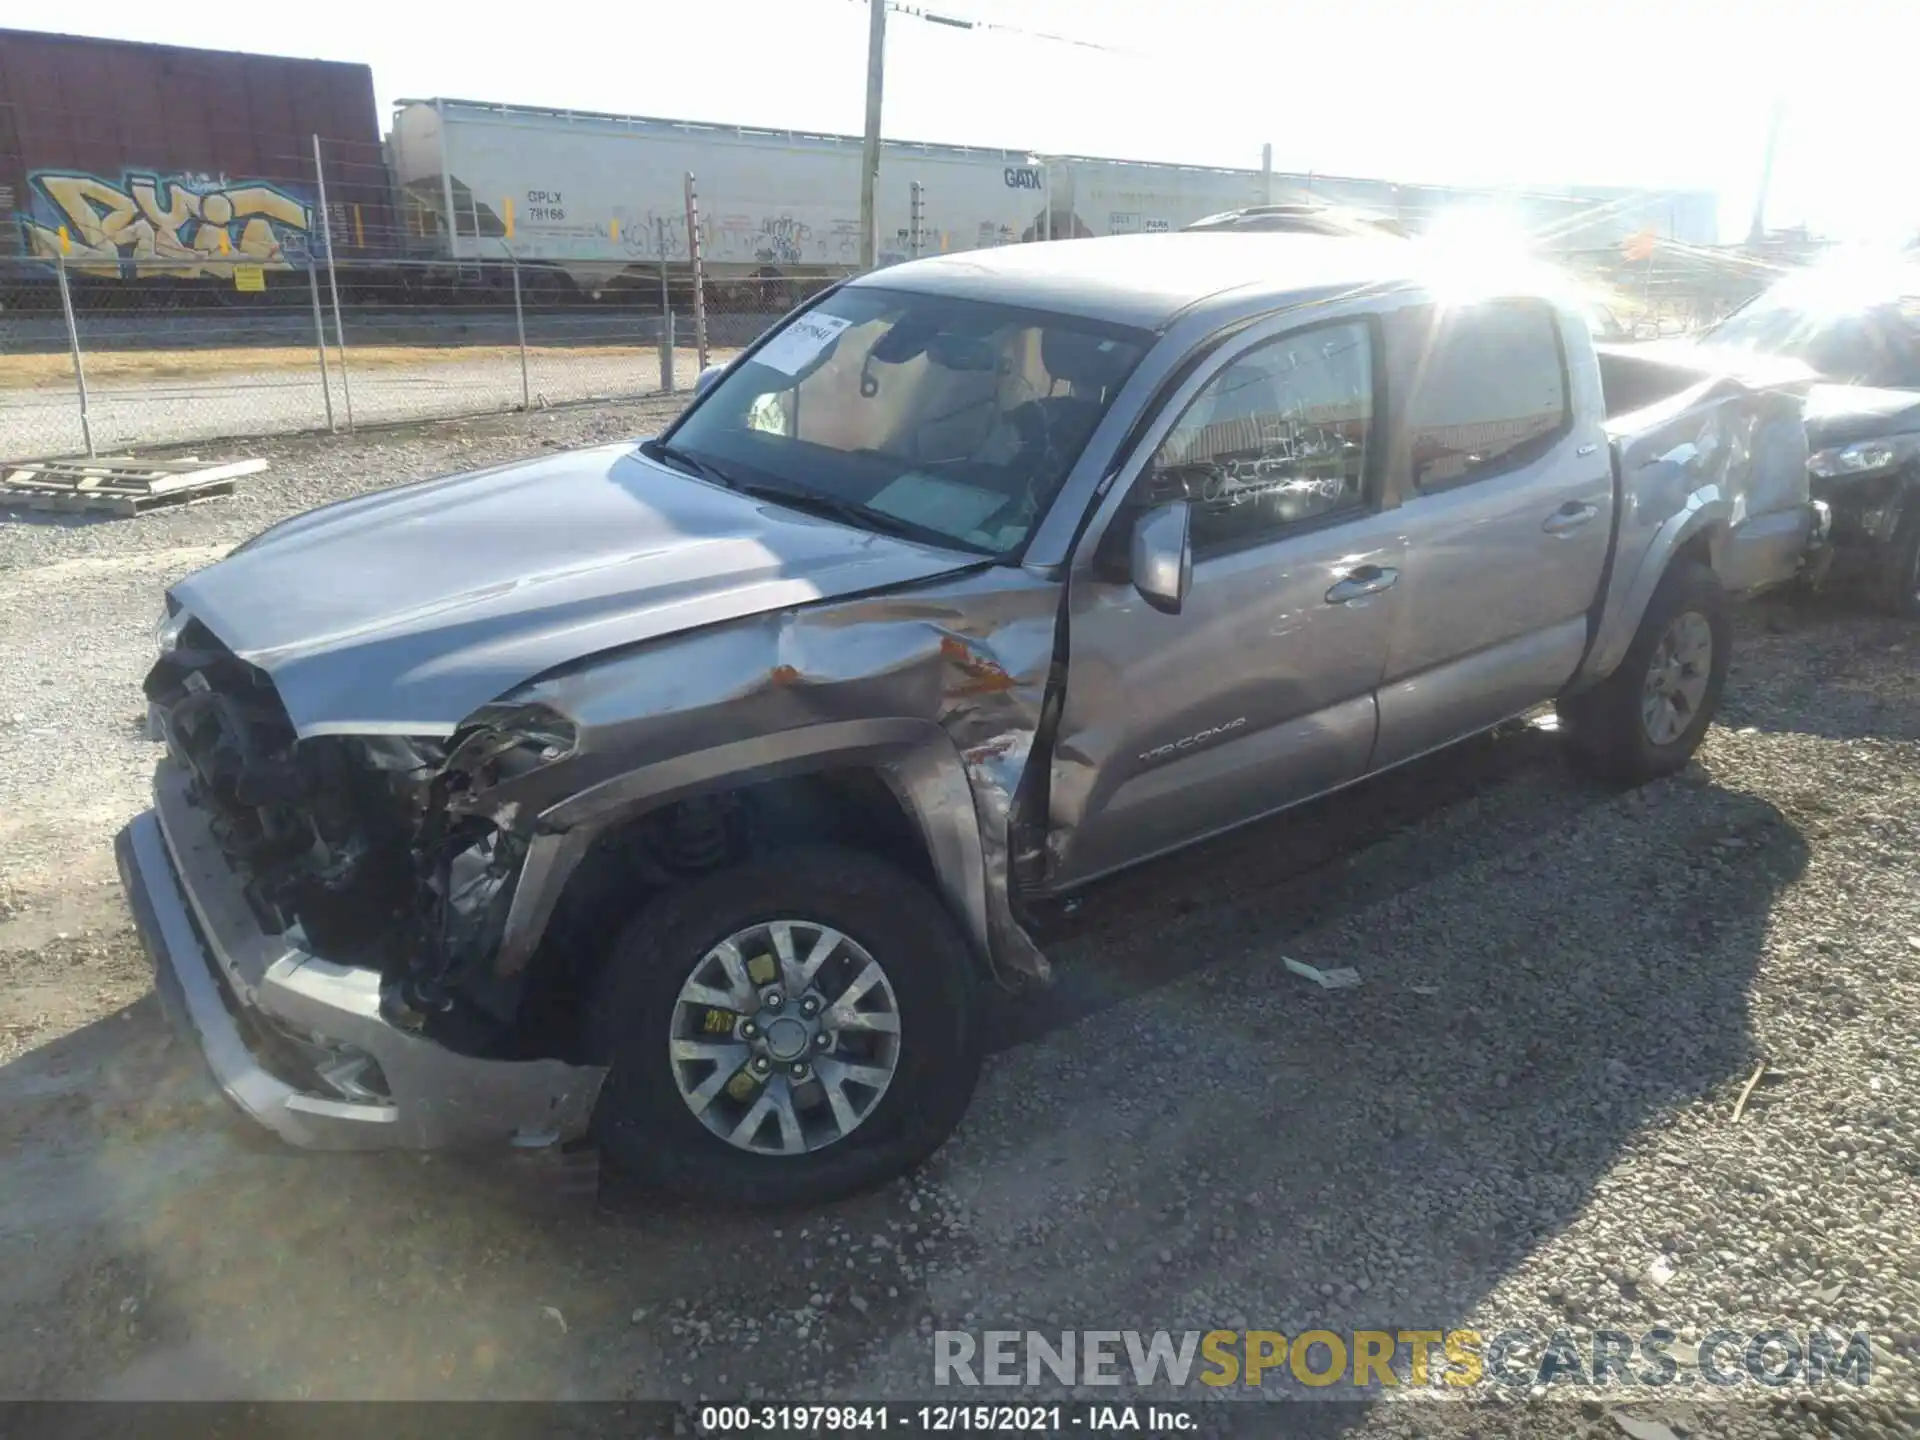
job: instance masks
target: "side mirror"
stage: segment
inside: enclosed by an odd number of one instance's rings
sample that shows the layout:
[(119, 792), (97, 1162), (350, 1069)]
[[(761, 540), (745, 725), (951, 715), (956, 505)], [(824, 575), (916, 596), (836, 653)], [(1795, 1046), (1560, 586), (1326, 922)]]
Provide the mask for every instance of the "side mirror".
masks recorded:
[(1191, 584), (1190, 502), (1182, 500), (1159, 505), (1139, 515), (1132, 530), (1130, 552), (1130, 576), (1135, 589), (1153, 608), (1167, 614), (1178, 614)]
[(708, 365), (698, 376), (694, 390), (694, 398), (698, 399), (704, 395), (718, 379), (727, 367), (723, 364), (716, 363)]

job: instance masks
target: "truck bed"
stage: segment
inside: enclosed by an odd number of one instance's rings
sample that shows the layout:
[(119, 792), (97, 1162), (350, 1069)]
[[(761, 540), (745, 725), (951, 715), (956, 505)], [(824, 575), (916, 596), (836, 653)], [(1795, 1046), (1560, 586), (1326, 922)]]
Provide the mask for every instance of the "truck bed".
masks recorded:
[(1668, 348), (1651, 354), (1648, 347), (1631, 345), (1597, 345), (1596, 350), (1605, 397), (1607, 421), (1612, 422), (1718, 377), (1723, 373), (1702, 362), (1690, 362), (1688, 358), (1677, 357)]
[[(1792, 579), (1805, 552), (1811, 520), (1807, 468), (1808, 446), (1802, 412), (1807, 385), (1798, 378), (1764, 380), (1737, 377), (1682, 353), (1646, 354), (1631, 346), (1599, 346), (1597, 352), (1605, 402), (1605, 424), (1626, 516), (1642, 531), (1712, 505), (1722, 515), (1715, 539), (1715, 568), (1733, 594), (1751, 593)], [(1622, 529), (1623, 547), (1640, 537)]]

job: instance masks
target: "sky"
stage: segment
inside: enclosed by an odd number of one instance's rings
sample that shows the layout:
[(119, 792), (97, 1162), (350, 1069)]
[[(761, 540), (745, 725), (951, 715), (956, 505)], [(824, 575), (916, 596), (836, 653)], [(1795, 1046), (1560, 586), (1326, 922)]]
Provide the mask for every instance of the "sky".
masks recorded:
[[(1447, 6), (1400, 0), (1337, 0), (1291, 5), (1257, 0), (906, 0), (927, 11), (1015, 28), (965, 31), (896, 13), (888, 15), (884, 133), (893, 138), (1255, 168), (1270, 142), (1276, 169), (1464, 184), (1683, 187), (1717, 191), (1723, 239), (1742, 238), (1751, 219), (1771, 112), (1785, 106), (1766, 221), (1863, 241), (1905, 240), (1920, 230), (1920, 166), (1907, 162), (1914, 122), (1907, 75), (1920, 25), (1914, 0), (1459, 0)], [(857, 134), (862, 128), (868, 12), (864, 0), (698, 0), (456, 8), (340, 0), (321, 6), (169, 6), (146, 0), (90, 0), (54, 27), (74, 33), (364, 62), (372, 65), (383, 117), (397, 98), (444, 97)], [(1018, 30), (1049, 32), (1085, 43), (1045, 40)]]

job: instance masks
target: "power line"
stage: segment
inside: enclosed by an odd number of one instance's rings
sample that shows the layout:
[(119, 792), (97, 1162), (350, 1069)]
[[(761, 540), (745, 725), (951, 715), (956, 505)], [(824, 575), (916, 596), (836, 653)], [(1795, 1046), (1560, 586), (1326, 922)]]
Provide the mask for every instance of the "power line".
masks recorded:
[[(1106, 53), (1139, 57), (1142, 52), (1067, 35), (970, 17), (930, 11), (893, 0), (883, 0), (886, 11), (931, 24), (967, 31), (992, 31)], [(868, 0), (854, 0), (854, 3), (868, 3)]]

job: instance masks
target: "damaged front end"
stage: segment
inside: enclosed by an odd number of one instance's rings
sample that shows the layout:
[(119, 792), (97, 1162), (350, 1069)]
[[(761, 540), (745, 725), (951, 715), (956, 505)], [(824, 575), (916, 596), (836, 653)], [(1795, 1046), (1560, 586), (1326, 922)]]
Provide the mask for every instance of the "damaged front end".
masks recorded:
[[(156, 806), (122, 837), (122, 868), (166, 977), (227, 1092), (298, 1144), (437, 1146), (493, 1140), (545, 1144), (583, 1132), (599, 1072), (525, 1050), (515, 1026), (520, 978), (495, 964), (530, 848), (514, 806), (494, 803), (496, 787), (567, 754), (571, 740), (555, 716), (489, 712), (453, 736), (297, 735), (267, 674), (234, 655), (200, 623), (174, 622), (144, 688), (168, 756), (156, 777)], [(245, 1053), (208, 1040), (231, 1027)], [(206, 1004), (209, 979), (224, 1016)]]
[(578, 738), (570, 721), (539, 706), (490, 706), (452, 738), (424, 786), (423, 804), (410, 842), (411, 896), (404, 913), (403, 952), (387, 963), (383, 1008), (392, 1023), (423, 1032), (460, 1050), (481, 1051), (497, 1044), (516, 1022), (525, 980), (524, 951), (505, 944), (533, 844), (528, 815), (512, 796), (516, 783), (572, 755)]
[(1920, 441), (1920, 412), (1898, 421), (1910, 428), (1856, 438), (1845, 433), (1861, 426), (1842, 427), (1825, 414), (1809, 424), (1816, 446), (1808, 462), (1813, 495), (1831, 509), (1833, 542), (1841, 584), (1879, 590), (1897, 613), (1920, 613)]
[(362, 497), (291, 519), (172, 588), (147, 689), (155, 733), (169, 748), (155, 775), (154, 805), (120, 837), (122, 873), (158, 973), (230, 1096), (296, 1144), (348, 1146), (563, 1140), (584, 1133), (605, 1074), (595, 1006), (614, 941), (657, 894), (788, 845), (860, 847), (893, 860), (945, 902), (983, 965), (1008, 983), (1045, 976), (1020, 905), (1045, 879), (1047, 705), (1058, 689), (1059, 582), (963, 549), (870, 529), (689, 475), (642, 449), (618, 444)]
[(391, 926), (413, 890), (411, 847), (428, 809), (433, 776), (446, 755), (441, 743), (404, 737), (318, 737), (301, 745), (266, 675), (235, 657), (198, 623), (191, 623), (149, 673), (144, 689), (171, 758), (192, 775), (195, 800), (207, 810), (214, 834), (244, 880), (244, 895), (263, 928), (276, 934), (301, 925), (321, 953), (362, 955), (378, 950), (394, 938)]

